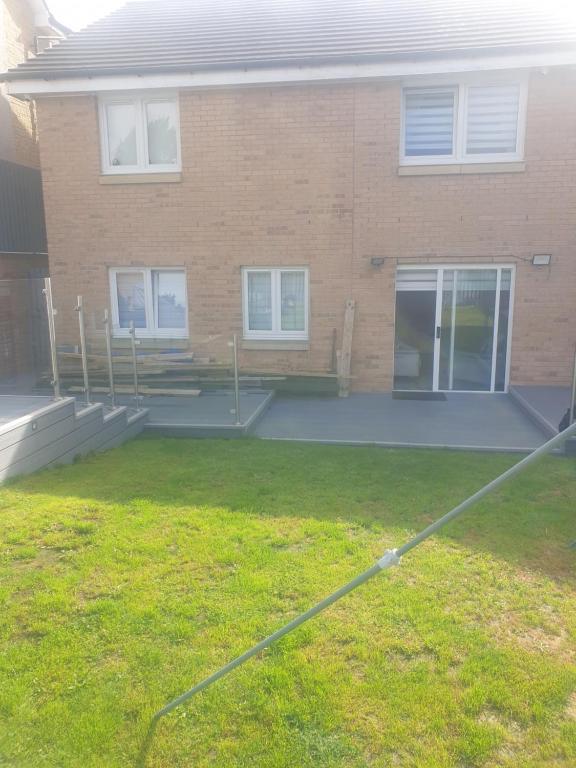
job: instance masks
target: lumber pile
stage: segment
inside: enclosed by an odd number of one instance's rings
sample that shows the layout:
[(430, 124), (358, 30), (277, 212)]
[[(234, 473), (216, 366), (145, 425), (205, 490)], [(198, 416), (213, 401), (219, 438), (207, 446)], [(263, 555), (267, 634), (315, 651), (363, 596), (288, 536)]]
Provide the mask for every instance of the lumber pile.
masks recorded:
[[(137, 350), (137, 367), (140, 394), (185, 394), (189, 396), (201, 393), (198, 383), (202, 375), (208, 374), (229, 377), (228, 365), (219, 364), (208, 358), (198, 358), (191, 352), (154, 352)], [(62, 384), (71, 392), (83, 391), (82, 357), (79, 352), (71, 351), (58, 352), (59, 373)], [(113, 368), (115, 388), (118, 393), (133, 393), (133, 362), (130, 350), (122, 350), (113, 353)], [(109, 392), (109, 383), (108, 360), (105, 352), (95, 351), (87, 355), (90, 388), (95, 392)]]
[[(196, 396), (203, 392), (230, 390), (234, 387), (233, 359), (217, 359), (203, 351), (160, 350), (139, 345), (137, 353), (138, 386), (140, 395), (183, 396)], [(239, 378), (240, 387), (244, 391), (251, 389), (275, 390), (278, 394), (291, 395), (346, 396), (352, 379), (350, 366), (355, 303), (349, 300), (346, 307), (342, 348), (337, 350), (335, 333), (331, 360), (326, 360), (326, 368), (319, 366), (319, 370), (274, 370), (243, 366)], [(82, 356), (76, 348), (58, 351), (59, 376), (63, 388), (72, 394), (83, 392)], [(113, 366), (115, 389), (117, 394), (134, 394), (132, 350), (124, 346), (113, 350)], [(104, 348), (98, 344), (92, 347), (87, 357), (90, 389), (95, 393), (109, 393), (108, 359)], [(48, 384), (50, 375), (44, 383)]]
[[(199, 395), (202, 391), (229, 389), (234, 386), (234, 375), (232, 361), (222, 362), (206, 356), (201, 357), (192, 352), (137, 351), (137, 364), (139, 393), (143, 395), (191, 396)], [(82, 355), (75, 351), (58, 351), (59, 374), (62, 385), (71, 393), (83, 392)], [(113, 354), (113, 366), (115, 389), (118, 394), (134, 394), (133, 363), (130, 350), (119, 350)], [(90, 389), (95, 393), (109, 393), (108, 358), (104, 352), (94, 351), (87, 355)], [(275, 382), (283, 381), (286, 377), (276, 374), (257, 374), (240, 375), (241, 388), (272, 388)]]

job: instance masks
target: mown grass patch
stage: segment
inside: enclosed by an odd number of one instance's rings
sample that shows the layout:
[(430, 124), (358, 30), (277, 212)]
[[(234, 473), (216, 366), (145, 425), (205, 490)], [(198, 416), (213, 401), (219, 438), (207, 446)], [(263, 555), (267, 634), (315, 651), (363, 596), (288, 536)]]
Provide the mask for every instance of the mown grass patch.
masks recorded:
[[(134, 763), (150, 717), (157, 708), (372, 563), (389, 546), (396, 545), (510, 465), (514, 456), (270, 443), (262, 441), (198, 441), (143, 439), (67, 467), (38, 474), (0, 488), (0, 765), (123, 768)], [(576, 573), (576, 554), (567, 544), (576, 538), (576, 466), (573, 460), (552, 458), (533, 468), (406, 558), (402, 565), (365, 586), (160, 723), (147, 765), (153, 768), (308, 768), (408, 768), (568, 768), (576, 763)]]

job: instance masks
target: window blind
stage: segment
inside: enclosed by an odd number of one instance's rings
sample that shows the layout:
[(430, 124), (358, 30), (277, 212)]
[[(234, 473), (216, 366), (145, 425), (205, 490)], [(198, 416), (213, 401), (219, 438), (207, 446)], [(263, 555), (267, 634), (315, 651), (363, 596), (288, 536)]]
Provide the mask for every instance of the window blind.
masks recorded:
[(519, 86), (514, 84), (498, 86), (473, 86), (468, 89), (467, 112), (467, 126), (466, 149), (467, 154), (514, 154), (517, 148), (518, 119), (520, 95)]
[(455, 92), (452, 88), (447, 90), (427, 89), (421, 90), (406, 90), (405, 95), (405, 145), (404, 150), (405, 156), (451, 156), (453, 152), (454, 119), (455, 111)]
[(399, 269), (396, 274), (396, 291), (436, 291), (437, 285), (437, 269), (425, 270), (411, 270)]

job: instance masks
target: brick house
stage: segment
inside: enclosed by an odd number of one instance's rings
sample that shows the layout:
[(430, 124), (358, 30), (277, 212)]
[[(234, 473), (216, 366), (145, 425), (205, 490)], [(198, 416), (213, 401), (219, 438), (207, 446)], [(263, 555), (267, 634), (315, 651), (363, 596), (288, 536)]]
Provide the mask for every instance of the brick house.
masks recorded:
[[(313, 0), (293, 4), (256, 1), (237, 3), (133, 2), (3, 76), (13, 97), (34, 100), (38, 114), (51, 273), (57, 306), (72, 306), (79, 292), (93, 313), (110, 305), (118, 338), (126, 337), (131, 321), (150, 344), (195, 349), (207, 336), (241, 335), (241, 366), (247, 370), (311, 373), (329, 371), (341, 339), (346, 299), (357, 302), (351, 359), (355, 390), (425, 390), (506, 391), (510, 384), (569, 384), (576, 322), (576, 19), (550, 3), (461, 1)], [(61, 319), (60, 337), (66, 339), (67, 324)]]
[[(43, 203), (37, 128), (34, 104), (9, 95), (5, 84), (0, 84), (0, 381), (12, 380), (36, 369), (42, 357), (43, 342), (41, 317), (45, 313), (40, 280), (30, 280), (48, 274), (47, 245)], [(63, 35), (65, 29), (52, 18), (42, 0), (0, 0), (0, 70), (16, 66)]]
[[(9, 95), (5, 84), (0, 84), (0, 278), (19, 278), (31, 274), (46, 273), (48, 269), (46, 235), (41, 187), (38, 137), (34, 104)], [(66, 29), (53, 18), (42, 0), (0, 0), (0, 71), (16, 66), (63, 36)]]

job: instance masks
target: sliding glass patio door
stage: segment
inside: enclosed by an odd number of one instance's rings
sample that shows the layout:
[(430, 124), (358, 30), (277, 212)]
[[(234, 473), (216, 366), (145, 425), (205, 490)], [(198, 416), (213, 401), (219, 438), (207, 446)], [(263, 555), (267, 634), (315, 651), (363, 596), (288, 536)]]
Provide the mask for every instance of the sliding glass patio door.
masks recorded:
[(394, 389), (487, 392), (506, 391), (507, 377), (512, 281), (512, 267), (444, 267), (440, 268), (399, 269), (397, 274), (396, 295), (395, 367)]

